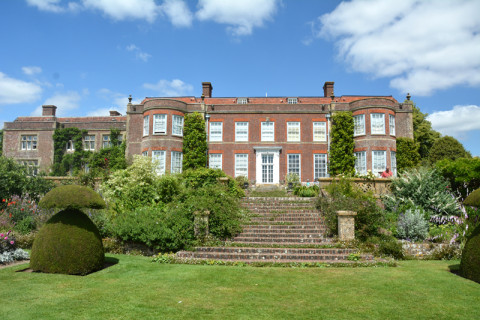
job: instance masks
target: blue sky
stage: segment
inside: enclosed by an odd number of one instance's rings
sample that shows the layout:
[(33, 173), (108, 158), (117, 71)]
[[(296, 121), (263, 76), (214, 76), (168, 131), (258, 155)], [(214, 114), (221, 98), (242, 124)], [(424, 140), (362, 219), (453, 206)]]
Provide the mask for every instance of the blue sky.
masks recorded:
[(0, 23), (0, 127), (19, 116), (38, 115), (43, 104), (56, 104), (58, 116), (108, 115), (108, 109), (125, 112), (128, 94), (137, 102), (148, 96), (201, 95), (201, 81), (211, 81), (213, 86), (213, 96), (322, 96), (324, 81), (335, 81), (335, 95), (391, 95), (403, 102), (408, 91), (421, 111), (428, 114), (435, 130), (458, 138), (473, 155), (480, 156), (480, 10), (480, 1), (355, 0), (351, 1), (278, 0), (1, 0), (0, 5), (2, 16)]

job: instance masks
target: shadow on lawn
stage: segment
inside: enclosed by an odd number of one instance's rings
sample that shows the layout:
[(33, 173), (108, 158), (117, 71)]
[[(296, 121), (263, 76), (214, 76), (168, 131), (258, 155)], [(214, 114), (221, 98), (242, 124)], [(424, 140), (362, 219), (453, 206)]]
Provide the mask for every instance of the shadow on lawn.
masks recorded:
[[(106, 269), (115, 265), (118, 264), (119, 260), (119, 259), (112, 257), (105, 257), (105, 260), (103, 268), (100, 269), (93, 272), (89, 273), (85, 275), (73, 275), (76, 276), (87, 276), (91, 274), (93, 274), (99, 271)], [(39, 273), (43, 273), (41, 272), (34, 271), (29, 267), (27, 268), (22, 269), (15, 271), (18, 272), (23, 272), (32, 273), (32, 272)]]
[(462, 276), (460, 270), (460, 264), (452, 264), (454, 265), (449, 265), (448, 267), (451, 273), (452, 273), (458, 276)]

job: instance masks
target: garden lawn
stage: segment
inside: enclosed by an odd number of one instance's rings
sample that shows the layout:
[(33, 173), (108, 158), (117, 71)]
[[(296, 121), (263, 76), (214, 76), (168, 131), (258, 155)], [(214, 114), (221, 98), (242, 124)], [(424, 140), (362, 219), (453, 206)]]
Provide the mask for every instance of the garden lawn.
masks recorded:
[(150, 258), (120, 255), (108, 255), (109, 260), (118, 259), (118, 263), (99, 272), (82, 277), (78, 276), (17, 272), (28, 265), (13, 266), (0, 270), (0, 318), (5, 319), (480, 319), (480, 284), (467, 280), (449, 272), (449, 266), (458, 265), (458, 261), (401, 261), (398, 267), (356, 268), (267, 268), (184, 265), (173, 265), (152, 263)]

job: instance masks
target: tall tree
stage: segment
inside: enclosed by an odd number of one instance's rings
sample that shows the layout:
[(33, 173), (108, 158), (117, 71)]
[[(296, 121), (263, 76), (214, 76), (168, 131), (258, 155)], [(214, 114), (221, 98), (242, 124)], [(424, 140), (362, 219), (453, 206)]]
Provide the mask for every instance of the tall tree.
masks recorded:
[(415, 167), (419, 164), (420, 160), (419, 148), (419, 144), (412, 139), (406, 138), (400, 137), (402, 138), (397, 138), (396, 143), (396, 147), (397, 153), (396, 157), (397, 161), (397, 167), (398, 171), (402, 171), (409, 168)]
[(355, 170), (354, 141), (353, 134), (354, 136), (354, 121), (351, 112), (337, 112), (332, 117), (331, 140), (330, 151), (329, 173), (332, 175), (345, 174), (354, 174)]
[(471, 158), (471, 155), (458, 140), (450, 136), (445, 136), (436, 140), (430, 150), (429, 157), (430, 162), (434, 164), (438, 161), (443, 159), (447, 159), (454, 160), (460, 158)]
[(205, 124), (203, 116), (196, 112), (195, 113), (185, 115), (183, 144), (183, 170), (205, 167), (207, 162), (207, 146)]
[(436, 140), (441, 137), (440, 133), (432, 129), (431, 123), (426, 119), (428, 115), (427, 113), (422, 113), (419, 108), (415, 105), (413, 105), (413, 119), (414, 139), (416, 143), (418, 143), (419, 147), (418, 151), (420, 155), (421, 159), (427, 159), (431, 148)]

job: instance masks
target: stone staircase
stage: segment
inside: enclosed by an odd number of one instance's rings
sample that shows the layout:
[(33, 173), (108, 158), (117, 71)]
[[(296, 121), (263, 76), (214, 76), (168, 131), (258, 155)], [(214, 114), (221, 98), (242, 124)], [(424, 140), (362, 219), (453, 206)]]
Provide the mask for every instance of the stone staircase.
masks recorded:
[[(332, 248), (333, 241), (325, 236), (326, 227), (320, 214), (315, 208), (313, 199), (305, 198), (271, 198), (251, 197), (242, 199), (242, 205), (251, 212), (252, 216), (249, 224), (243, 226), (243, 231), (224, 246), (218, 247), (198, 247), (193, 251), (182, 251), (177, 253), (177, 258), (190, 259), (200, 259), (249, 262), (279, 262), (283, 263), (298, 262), (320, 262), (325, 263), (352, 262), (347, 258), (358, 251), (354, 249)], [(362, 260), (373, 260), (372, 256), (362, 255)]]

